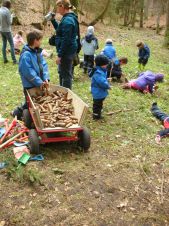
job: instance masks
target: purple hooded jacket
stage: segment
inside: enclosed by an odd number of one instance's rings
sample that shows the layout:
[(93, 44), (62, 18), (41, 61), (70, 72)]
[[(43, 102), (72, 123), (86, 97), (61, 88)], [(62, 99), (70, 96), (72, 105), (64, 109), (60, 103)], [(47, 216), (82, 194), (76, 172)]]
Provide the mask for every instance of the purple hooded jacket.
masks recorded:
[(162, 81), (164, 76), (163, 74), (156, 74), (151, 71), (147, 71), (140, 73), (137, 79), (133, 80), (134, 83), (138, 89), (142, 91), (146, 90), (151, 93), (153, 93), (153, 88), (156, 82), (158, 81)]

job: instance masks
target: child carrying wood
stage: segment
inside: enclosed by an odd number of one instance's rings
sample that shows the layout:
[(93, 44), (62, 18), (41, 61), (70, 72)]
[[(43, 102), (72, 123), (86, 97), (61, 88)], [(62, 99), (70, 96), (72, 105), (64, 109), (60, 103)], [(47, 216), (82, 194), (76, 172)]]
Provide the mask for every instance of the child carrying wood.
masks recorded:
[[(48, 86), (49, 76), (48, 66), (42, 55), (42, 49), (40, 48), (41, 44), (41, 41), (43, 37), (41, 32), (37, 30), (33, 30), (27, 34), (27, 43), (22, 50), (19, 62), (19, 73), (21, 78), (24, 91), (24, 95), (26, 96), (26, 90), (36, 87), (40, 87), (41, 88), (46, 87)], [(17, 107), (12, 113), (12, 114), (15, 118), (16, 115), (18, 119), (21, 119), (22, 117), (23, 110), (27, 108), (27, 104), (25, 100), (25, 102), (21, 107)]]

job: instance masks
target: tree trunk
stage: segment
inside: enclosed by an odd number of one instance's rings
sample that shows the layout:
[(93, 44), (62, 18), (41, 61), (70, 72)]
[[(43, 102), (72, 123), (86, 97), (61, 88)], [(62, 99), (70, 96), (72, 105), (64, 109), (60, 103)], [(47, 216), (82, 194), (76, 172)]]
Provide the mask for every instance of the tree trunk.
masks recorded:
[(109, 6), (111, 0), (107, 0), (106, 5), (105, 3), (105, 7), (101, 13), (101, 14), (96, 17), (93, 21), (88, 24), (90, 26), (94, 26), (99, 20), (103, 19), (106, 12)]
[(124, 14), (124, 26), (128, 26), (129, 22), (129, 18), (130, 6), (125, 6), (125, 7), (124, 11), (125, 9)]
[(166, 26), (165, 39), (165, 44), (168, 48), (169, 46), (169, 0), (167, 0), (167, 8), (166, 21)]
[(147, 20), (148, 19), (149, 9), (149, 0), (145, 0), (144, 11), (144, 19)]
[(162, 0), (159, 0), (157, 9), (157, 13), (156, 26), (156, 33), (159, 34), (160, 30), (160, 19), (162, 12)]
[(144, 16), (144, 0), (141, 0), (141, 4), (140, 2), (141, 5), (140, 16), (140, 28), (143, 28)]

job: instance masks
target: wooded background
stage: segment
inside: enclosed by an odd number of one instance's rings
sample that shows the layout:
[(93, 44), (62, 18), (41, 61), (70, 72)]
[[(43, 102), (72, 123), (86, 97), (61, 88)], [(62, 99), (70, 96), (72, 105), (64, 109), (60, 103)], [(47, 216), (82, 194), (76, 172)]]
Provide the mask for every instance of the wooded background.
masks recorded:
[[(169, 0), (104, 0), (106, 1), (98, 0), (71, 0), (71, 2), (76, 8), (76, 13), (78, 13), (80, 23), (87, 26), (90, 25), (94, 25), (99, 22), (108, 25), (112, 26), (116, 24), (131, 27), (138, 27), (142, 28), (146, 26), (147, 28), (146, 22), (149, 18), (153, 17), (153, 22), (148, 26), (153, 29), (159, 34), (161, 30), (165, 30), (166, 43), (169, 44)], [(39, 28), (42, 28), (41, 24), (43, 23), (44, 15), (46, 15), (50, 10), (54, 10), (56, 1), (54, 0), (39, 0), (35, 1), (31, 0), (13, 0), (13, 10), (16, 15), (15, 24), (20, 25), (38, 25), (39, 23)], [(161, 19), (163, 19), (163, 23), (161, 23)]]

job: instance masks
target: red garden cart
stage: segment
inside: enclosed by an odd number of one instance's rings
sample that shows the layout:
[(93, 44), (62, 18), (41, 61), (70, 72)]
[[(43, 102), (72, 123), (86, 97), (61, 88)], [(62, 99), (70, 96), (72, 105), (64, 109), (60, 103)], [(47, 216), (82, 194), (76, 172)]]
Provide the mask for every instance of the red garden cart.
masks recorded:
[(54, 91), (59, 91), (63, 93), (68, 93), (68, 99), (72, 99), (72, 103), (74, 110), (74, 115), (78, 120), (78, 124), (74, 125), (69, 128), (55, 127), (57, 128), (44, 128), (43, 124), (41, 120), (39, 111), (36, 107), (33, 101), (33, 97), (37, 96), (42, 95), (42, 91), (38, 88), (34, 88), (27, 91), (27, 95), (28, 109), (25, 109), (23, 113), (23, 119), (25, 123), (26, 126), (30, 129), (28, 137), (29, 137), (29, 147), (31, 152), (35, 153), (39, 153), (40, 151), (40, 144), (43, 144), (55, 142), (76, 141), (77, 141), (78, 145), (85, 151), (88, 151), (90, 147), (91, 137), (90, 139), (90, 134), (89, 130), (85, 127), (83, 125), (84, 120), (87, 112), (88, 110), (88, 105), (83, 102), (79, 97), (70, 90), (66, 88), (54, 85), (50, 85), (50, 88), (49, 93), (56, 92)]

